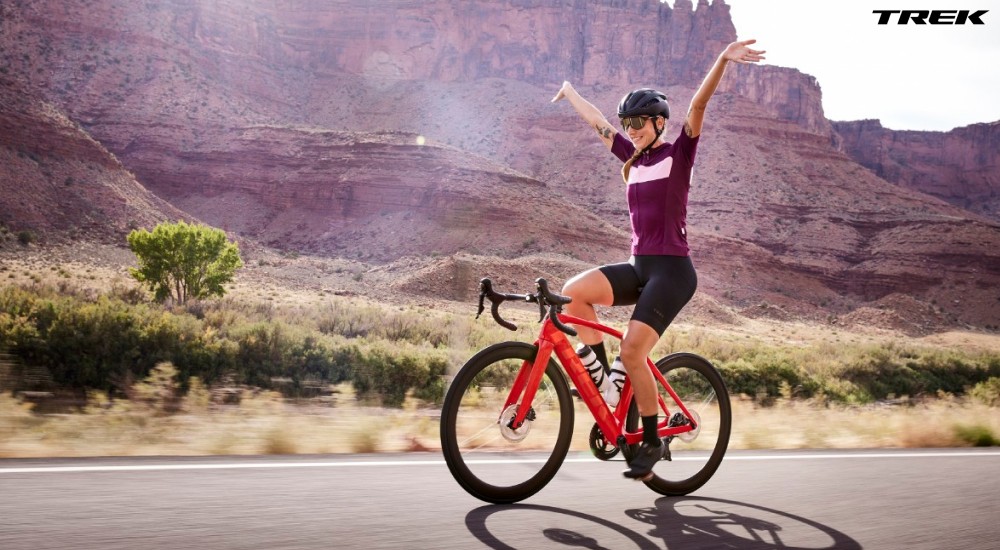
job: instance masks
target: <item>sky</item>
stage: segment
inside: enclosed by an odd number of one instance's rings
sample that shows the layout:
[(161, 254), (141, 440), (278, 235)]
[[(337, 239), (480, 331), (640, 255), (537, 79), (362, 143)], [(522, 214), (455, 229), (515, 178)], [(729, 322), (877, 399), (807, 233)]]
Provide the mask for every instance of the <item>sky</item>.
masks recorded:
[[(765, 63), (794, 68), (817, 78), (822, 90), (824, 114), (831, 120), (879, 119), (884, 127), (899, 130), (947, 131), (959, 126), (1000, 120), (1000, 0), (724, 0), (729, 5), (739, 40), (757, 38), (756, 48), (767, 50)], [(871, 13), (875, 10), (989, 10), (982, 18), (984, 25), (898, 25), (896, 19), (886, 25), (878, 25), (879, 15)]]

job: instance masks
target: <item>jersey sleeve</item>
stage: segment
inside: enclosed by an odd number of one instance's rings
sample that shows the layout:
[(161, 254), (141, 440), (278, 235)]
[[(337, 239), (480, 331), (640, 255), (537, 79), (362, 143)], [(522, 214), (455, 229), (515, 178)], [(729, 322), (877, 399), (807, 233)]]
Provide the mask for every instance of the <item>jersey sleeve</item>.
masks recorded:
[(700, 135), (693, 138), (689, 137), (682, 126), (680, 134), (675, 142), (675, 147), (679, 155), (686, 160), (689, 165), (693, 165), (694, 163), (698, 144), (700, 139)]
[(611, 152), (624, 163), (628, 161), (635, 152), (635, 147), (630, 140), (622, 136), (622, 133), (615, 133), (611, 149)]

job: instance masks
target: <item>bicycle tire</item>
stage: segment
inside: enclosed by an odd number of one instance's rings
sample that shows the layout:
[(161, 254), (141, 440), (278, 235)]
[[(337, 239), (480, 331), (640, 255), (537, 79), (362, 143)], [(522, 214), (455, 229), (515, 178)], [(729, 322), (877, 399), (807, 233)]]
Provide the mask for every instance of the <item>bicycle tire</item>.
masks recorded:
[[(532, 405), (536, 420), (525, 422), (523, 440), (513, 441), (509, 437), (522, 437), (521, 433), (513, 433), (498, 420), (510, 390), (510, 383), (522, 363), (534, 361), (539, 349), (535, 346), (520, 342), (504, 342), (484, 349), (471, 358), (457, 373), (448, 390), (442, 407), (440, 433), (443, 454), (452, 476), (469, 494), (483, 501), (500, 504), (517, 502), (536, 494), (554, 477), (567, 455), (573, 434), (574, 406), (568, 384), (557, 364), (550, 358)], [(523, 465), (541, 462), (541, 466), (536, 473), (522, 474), (533, 470)]]
[[(677, 393), (690, 412), (700, 414), (702, 426), (693, 442), (684, 442), (678, 435), (670, 443), (670, 451), (674, 460), (670, 462), (662, 461), (657, 466), (653, 478), (643, 482), (652, 490), (665, 496), (681, 496), (689, 494), (706, 484), (717, 470), (726, 452), (731, 432), (732, 418), (730, 398), (722, 376), (710, 362), (699, 356), (688, 353), (676, 353), (657, 361), (656, 366)], [(626, 422), (626, 430), (634, 432), (639, 428), (640, 418), (634, 398), (630, 401)], [(626, 446), (623, 453), (628, 461), (638, 449), (638, 444)], [(673, 401), (663, 388), (657, 383), (660, 392), (668, 406), (673, 405)]]

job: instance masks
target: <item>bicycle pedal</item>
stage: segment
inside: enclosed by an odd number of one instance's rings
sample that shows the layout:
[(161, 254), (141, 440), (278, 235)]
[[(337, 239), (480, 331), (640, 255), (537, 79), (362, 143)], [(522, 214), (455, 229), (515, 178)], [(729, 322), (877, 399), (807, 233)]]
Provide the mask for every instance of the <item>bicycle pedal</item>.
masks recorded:
[(576, 398), (581, 398), (581, 397), (578, 390), (574, 387), (570, 389), (570, 395)]

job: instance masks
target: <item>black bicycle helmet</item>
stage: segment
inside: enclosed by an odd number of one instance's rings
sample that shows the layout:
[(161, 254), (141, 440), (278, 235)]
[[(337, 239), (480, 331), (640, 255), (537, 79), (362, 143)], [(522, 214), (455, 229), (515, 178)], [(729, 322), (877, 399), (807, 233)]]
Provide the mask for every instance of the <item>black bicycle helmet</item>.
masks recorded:
[(666, 97), (663, 93), (653, 89), (647, 88), (640, 88), (629, 93), (622, 98), (618, 107), (618, 118), (643, 115), (652, 117), (661, 116), (669, 120), (669, 106)]

